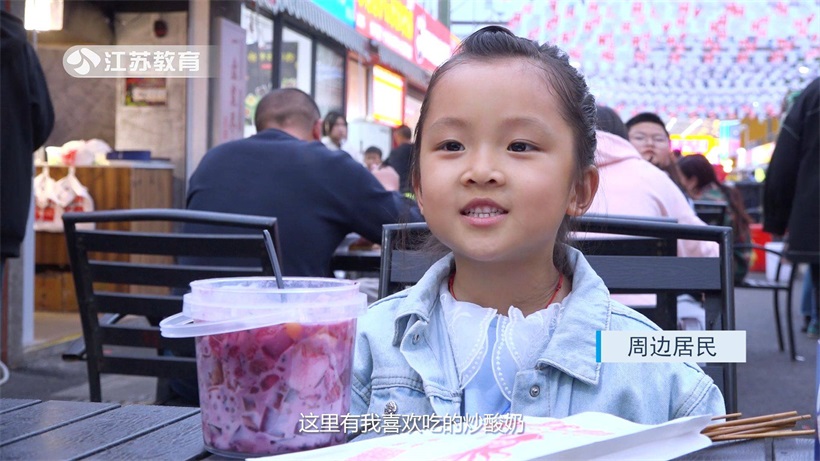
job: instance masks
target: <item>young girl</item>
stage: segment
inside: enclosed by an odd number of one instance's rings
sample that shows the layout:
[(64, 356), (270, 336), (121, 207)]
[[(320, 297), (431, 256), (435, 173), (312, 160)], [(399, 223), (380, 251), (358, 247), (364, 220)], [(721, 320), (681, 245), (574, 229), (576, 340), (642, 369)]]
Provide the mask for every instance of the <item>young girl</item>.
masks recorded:
[(378, 301), (359, 322), (353, 373), (351, 414), (464, 415), (512, 413), (536, 416), (562, 417), (585, 411), (607, 412), (639, 423), (658, 423), (687, 415), (724, 413), (724, 401), (714, 382), (692, 363), (596, 363), (596, 330), (658, 330), (647, 318), (610, 299), (607, 289), (580, 252), (565, 245), (568, 217), (584, 214), (596, 191), (599, 177), (592, 163), (595, 149), (595, 103), (583, 79), (559, 49), (518, 38), (504, 28), (492, 26), (480, 30), (465, 40), (456, 54), (434, 73), (421, 109), (416, 135), (412, 176), (416, 196), (431, 232), (453, 252), (434, 264), (414, 287)]
[[(732, 227), (736, 244), (751, 244), (751, 232), (750, 227), (751, 219), (747, 213), (739, 192), (721, 183), (718, 179), (713, 166), (704, 155), (688, 155), (677, 162), (682, 178), (682, 182), (690, 197), (696, 200), (727, 202), (729, 209), (720, 225)], [(733, 253), (734, 267), (734, 279), (736, 284), (742, 282), (748, 272), (751, 255), (751, 248), (735, 248)]]

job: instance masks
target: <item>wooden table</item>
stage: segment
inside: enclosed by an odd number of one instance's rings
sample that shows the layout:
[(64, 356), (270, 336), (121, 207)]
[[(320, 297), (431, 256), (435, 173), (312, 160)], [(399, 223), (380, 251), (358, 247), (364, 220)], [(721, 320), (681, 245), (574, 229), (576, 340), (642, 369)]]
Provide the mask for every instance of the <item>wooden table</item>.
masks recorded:
[[(205, 449), (202, 439), (200, 414), (197, 408), (139, 405), (121, 406), (117, 404), (68, 401), (48, 401), (13, 399), (0, 399), (0, 460), (77, 459), (120, 460), (126, 459), (183, 460), (208, 459), (212, 461), (227, 459), (219, 456), (210, 455)], [(764, 460), (811, 460), (813, 453), (813, 439), (789, 437), (718, 444), (677, 459), (694, 461), (739, 460), (747, 461)]]
[(705, 449), (677, 458), (677, 460), (698, 461), (773, 461), (777, 460), (784, 461), (809, 461), (813, 459), (814, 443), (812, 438), (800, 437), (784, 437), (782, 438), (772, 438), (748, 440), (733, 442), (719, 442)]
[(125, 459), (188, 460), (199, 459), (209, 456), (203, 445), (201, 426), (201, 419), (198, 408), (171, 407), (140, 405), (121, 406), (117, 404), (68, 401), (49, 401), (10, 399), (0, 399), (0, 460), (97, 459), (121, 460)]

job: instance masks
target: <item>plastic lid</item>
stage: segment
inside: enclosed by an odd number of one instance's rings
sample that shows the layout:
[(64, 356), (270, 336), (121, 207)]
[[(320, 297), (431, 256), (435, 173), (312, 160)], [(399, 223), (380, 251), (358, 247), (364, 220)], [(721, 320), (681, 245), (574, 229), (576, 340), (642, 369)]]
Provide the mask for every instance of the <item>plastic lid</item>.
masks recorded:
[(275, 279), (268, 277), (245, 277), (201, 280), (191, 283), (192, 292), (183, 296), (183, 312), (163, 320), (160, 324), (161, 334), (165, 337), (189, 337), (210, 335), (263, 327), (284, 323), (330, 323), (354, 319), (367, 311), (367, 296), (359, 291), (357, 282), (347, 280), (315, 278), (285, 278), (285, 289), (277, 289)]

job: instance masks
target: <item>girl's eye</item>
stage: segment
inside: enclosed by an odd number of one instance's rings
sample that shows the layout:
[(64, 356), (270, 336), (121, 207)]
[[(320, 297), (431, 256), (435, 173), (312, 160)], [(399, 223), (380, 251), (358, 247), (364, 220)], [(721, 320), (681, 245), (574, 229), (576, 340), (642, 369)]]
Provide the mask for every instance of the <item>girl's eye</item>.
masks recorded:
[(441, 147), (442, 150), (449, 151), (458, 151), (463, 150), (463, 147), (461, 143), (454, 141), (448, 141), (444, 143), (443, 143)]
[(527, 143), (523, 142), (514, 142), (509, 145), (508, 149), (513, 152), (524, 152), (529, 151), (534, 149), (535, 148), (531, 145)]

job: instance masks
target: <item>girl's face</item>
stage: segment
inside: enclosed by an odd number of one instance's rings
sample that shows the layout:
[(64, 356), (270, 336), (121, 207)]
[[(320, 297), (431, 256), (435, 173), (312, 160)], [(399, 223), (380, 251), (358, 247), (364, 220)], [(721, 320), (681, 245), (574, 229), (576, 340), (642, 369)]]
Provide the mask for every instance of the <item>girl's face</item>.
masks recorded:
[(584, 171), (586, 182), (577, 185), (576, 162), (572, 130), (560, 115), (559, 100), (550, 93), (542, 70), (521, 59), (502, 59), (481, 63), (470, 61), (453, 67), (441, 78), (431, 94), (419, 153), (420, 183), (416, 190), (418, 202), (432, 232), (459, 257), (477, 261), (513, 262), (529, 260), (550, 261), (558, 229), (566, 214), (578, 215), (587, 209), (597, 186), (597, 172), (593, 167)]
[(341, 144), (347, 137), (347, 123), (344, 118), (338, 118), (332, 127), (329, 133), (329, 137), (338, 144)]
[(685, 174), (681, 174), (681, 182), (684, 187), (689, 195), (693, 198), (699, 198), (698, 189), (698, 182), (696, 176), (686, 176)]

